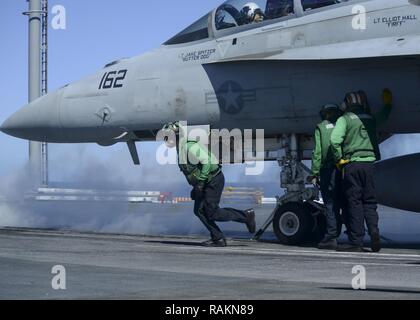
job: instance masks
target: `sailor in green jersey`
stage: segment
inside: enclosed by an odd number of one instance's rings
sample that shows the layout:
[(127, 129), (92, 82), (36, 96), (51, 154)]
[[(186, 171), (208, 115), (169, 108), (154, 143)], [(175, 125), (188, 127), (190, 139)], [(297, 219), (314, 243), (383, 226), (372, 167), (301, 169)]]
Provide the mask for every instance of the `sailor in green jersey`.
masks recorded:
[(381, 159), (376, 128), (381, 125), (389, 118), (392, 108), (393, 98), (390, 90), (385, 89), (383, 95), (384, 107), (376, 116), (372, 116), (366, 96), (363, 92), (350, 93), (346, 95), (344, 104), (346, 109), (345, 113), (337, 122), (331, 137), (331, 141), (334, 158), (339, 168), (343, 169), (343, 187), (347, 201), (348, 225), (348, 234), (351, 246), (343, 246), (338, 249), (341, 251), (350, 251), (361, 252), (365, 233), (365, 220), (371, 240), (371, 244), (373, 252), (379, 252), (381, 248), (380, 234), (378, 225), (379, 221), (373, 173), (373, 163)]
[(312, 175), (309, 179), (312, 183), (317, 184), (319, 183), (322, 196), (326, 209), (327, 231), (325, 236), (318, 246), (319, 249), (330, 250), (337, 250), (337, 240), (341, 234), (342, 224), (340, 213), (341, 210), (339, 189), (341, 180), (340, 173), (336, 167), (331, 147), (330, 139), (337, 120), (342, 114), (338, 105), (332, 104), (327, 104), (322, 109), (320, 113), (322, 121), (317, 127), (315, 131), (315, 147), (312, 159)]
[(219, 247), (223, 247), (227, 246), (225, 237), (221, 229), (217, 226), (216, 222), (227, 222), (232, 221), (242, 223), (246, 225), (250, 233), (256, 233), (255, 211), (251, 209), (244, 211), (231, 208), (221, 208), (219, 206), (225, 183), (225, 178), (222, 171), (222, 167), (219, 162), (210, 151), (197, 141), (188, 140), (185, 134), (180, 135), (180, 126), (178, 122), (166, 124), (163, 130), (165, 137), (166, 145), (170, 148), (177, 147), (179, 167), (192, 187), (191, 197), (195, 202), (194, 211), (195, 215), (199, 218), (209, 231), (211, 235), (211, 239), (203, 243), (203, 246)]

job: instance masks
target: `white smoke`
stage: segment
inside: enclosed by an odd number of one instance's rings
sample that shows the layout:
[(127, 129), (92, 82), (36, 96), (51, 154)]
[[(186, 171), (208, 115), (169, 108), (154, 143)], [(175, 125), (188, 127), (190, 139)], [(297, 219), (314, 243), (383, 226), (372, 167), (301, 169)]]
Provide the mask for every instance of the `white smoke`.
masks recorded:
[(43, 218), (32, 214), (26, 210), (21, 210), (21, 205), (24, 201), (25, 192), (30, 188), (27, 182), (28, 171), (27, 167), (23, 167), (19, 172), (14, 172), (2, 178), (0, 185), (0, 226), (17, 227), (31, 227), (35, 225), (40, 225)]
[[(2, 178), (0, 184), (0, 226), (67, 229), (83, 231), (142, 234), (208, 234), (194, 214), (192, 205), (172, 206), (122, 203), (54, 202), (38, 202), (25, 199), (31, 190), (26, 167), (21, 170)], [(133, 190), (173, 192), (176, 196), (188, 196), (190, 189), (178, 167), (173, 165), (161, 166), (156, 163), (155, 158), (156, 145), (139, 144), (142, 164), (139, 168), (133, 165), (128, 152), (124, 146), (118, 146), (108, 150), (90, 146), (50, 146), (50, 169), (52, 180), (59, 182), (59, 187), (65, 187), (85, 189), (120, 190)], [(244, 165), (224, 166), (228, 184), (234, 183), (243, 186), (248, 184), (270, 186), (270, 190), (265, 190), (266, 194), (277, 194), (281, 192), (279, 187), (280, 169), (276, 163), (267, 163), (263, 175), (256, 177), (246, 177)], [(394, 136), (382, 145), (383, 158), (387, 158), (420, 151), (420, 135)], [(403, 219), (409, 221), (409, 215)]]
[[(183, 206), (183, 210), (174, 214), (171, 205), (160, 205), (134, 204), (126, 202), (47, 202), (35, 201), (29, 197), (34, 192), (34, 188), (29, 185), (27, 168), (23, 168), (18, 172), (12, 173), (8, 177), (4, 177), (0, 183), (0, 227), (19, 227), (63, 229), (83, 231), (143, 234), (204, 234), (205, 230), (193, 214), (192, 206)], [(58, 146), (50, 145), (50, 170), (52, 181), (60, 181), (50, 187), (127, 191), (152, 191), (173, 192), (174, 195), (189, 196), (190, 189), (177, 166), (160, 166), (155, 161), (155, 145), (144, 147), (142, 157), (142, 166), (138, 167), (133, 165), (127, 149), (116, 147), (111, 153), (104, 149), (99, 150), (94, 146), (79, 145), (75, 146)]]
[(10, 207), (8, 204), (4, 203), (0, 203), (0, 226), (19, 227), (29, 227), (30, 225), (16, 209)]

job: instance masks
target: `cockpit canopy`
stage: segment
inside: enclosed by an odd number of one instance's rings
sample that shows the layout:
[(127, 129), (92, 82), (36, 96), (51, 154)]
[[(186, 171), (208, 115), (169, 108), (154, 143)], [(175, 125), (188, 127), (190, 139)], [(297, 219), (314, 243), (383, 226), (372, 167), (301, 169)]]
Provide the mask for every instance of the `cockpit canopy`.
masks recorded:
[(217, 30), (225, 29), (244, 25), (266, 21), (289, 16), (294, 14), (294, 0), (255, 0), (251, 1), (247, 0), (230, 0), (223, 4), (217, 9), (215, 17), (215, 25)]
[(165, 43), (165, 45), (169, 45), (186, 43), (200, 40), (209, 38), (209, 30), (208, 32), (209, 24), (209, 19), (212, 13), (209, 13), (176, 35)]
[[(257, 27), (259, 23), (269, 24), (278, 19), (286, 19), (295, 16), (297, 9), (304, 13), (325, 7), (335, 5), (353, 0), (229, 0), (224, 3), (215, 10), (214, 17), (214, 25), (213, 22), (213, 12), (209, 13), (165, 43), (165, 45), (179, 44), (202, 40), (209, 38), (211, 33), (210, 29), (214, 28), (216, 32), (228, 29), (247, 25), (247, 28)], [(299, 9), (294, 7), (299, 5)]]

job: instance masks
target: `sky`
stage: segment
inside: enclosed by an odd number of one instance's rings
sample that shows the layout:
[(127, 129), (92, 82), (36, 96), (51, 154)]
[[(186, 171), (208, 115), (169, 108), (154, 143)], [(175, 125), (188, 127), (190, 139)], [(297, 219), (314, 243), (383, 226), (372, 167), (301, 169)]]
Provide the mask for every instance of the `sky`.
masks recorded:
[[(49, 89), (52, 91), (66, 84), (77, 80), (98, 70), (106, 64), (119, 58), (139, 55), (159, 46), (174, 35), (220, 4), (222, 0), (208, 0), (148, 1), (130, 0), (111, 1), (97, 0), (50, 0), (50, 23), (52, 18), (51, 8), (56, 5), (65, 6), (67, 20), (66, 30), (55, 30), (49, 27)], [(27, 10), (27, 0), (0, 0), (0, 69), (3, 73), (0, 77), (0, 123), (27, 102), (27, 58), (28, 46), (27, 42), (28, 24), (27, 18), (21, 13)], [(96, 179), (98, 186), (109, 181), (111, 175), (117, 182), (122, 177), (133, 180), (129, 187), (135, 187), (134, 180), (141, 180), (145, 170), (134, 167), (125, 144), (105, 148), (95, 145), (50, 145), (50, 180), (59, 181), (70, 180), (74, 177), (92, 176), (91, 172), (92, 168), (101, 168), (89, 179)], [(0, 133), (0, 178), (12, 175), (21, 170), (28, 160), (28, 143)], [(420, 151), (420, 136), (406, 136), (393, 138), (390, 143), (385, 144), (383, 150), (385, 157)], [(266, 165), (266, 171), (256, 181), (272, 182), (279, 186), (279, 169), (276, 163)], [(141, 161), (147, 165), (156, 150), (154, 145), (140, 145)], [(243, 167), (227, 167), (226, 174), (232, 180), (239, 180), (243, 174)], [(178, 171), (176, 181), (182, 181)], [(152, 170), (157, 168), (145, 167)]]

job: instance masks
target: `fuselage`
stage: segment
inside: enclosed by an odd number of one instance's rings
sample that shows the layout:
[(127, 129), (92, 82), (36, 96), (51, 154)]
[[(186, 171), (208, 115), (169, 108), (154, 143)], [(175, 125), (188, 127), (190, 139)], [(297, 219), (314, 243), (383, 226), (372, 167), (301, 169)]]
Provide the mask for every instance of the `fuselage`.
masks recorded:
[(346, 92), (361, 90), (367, 91), (373, 111), (381, 108), (381, 90), (386, 87), (394, 92), (396, 109), (383, 131), (390, 133), (420, 133), (420, 7), (405, 0), (392, 0), (350, 1), (304, 12), (299, 0), (295, 0), (293, 14), (269, 21), (217, 30), (215, 19), (221, 12), (216, 9), (207, 16), (208, 33), (204, 39), (168, 44), (146, 54), (112, 63), (96, 73), (42, 97), (21, 109), (3, 124), (2, 130), (11, 135), (28, 140), (58, 143), (97, 143), (108, 145), (123, 140), (124, 134), (129, 133), (138, 140), (151, 140), (164, 123), (182, 120), (194, 125), (210, 124), (214, 128), (265, 129), (267, 135), (274, 136), (289, 133), (311, 134), (319, 118), (320, 107), (327, 103), (340, 103)]

